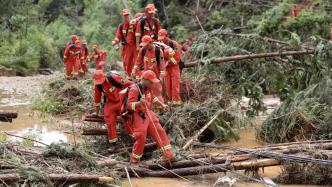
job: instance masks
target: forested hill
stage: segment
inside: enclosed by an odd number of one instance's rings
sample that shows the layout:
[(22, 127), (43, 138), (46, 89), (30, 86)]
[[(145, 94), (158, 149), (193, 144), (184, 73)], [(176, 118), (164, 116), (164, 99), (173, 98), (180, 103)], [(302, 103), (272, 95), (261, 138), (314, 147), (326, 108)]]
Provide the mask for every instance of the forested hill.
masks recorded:
[[(88, 40), (90, 48), (93, 43), (97, 43), (102, 48), (109, 51), (109, 60), (119, 59), (119, 52), (112, 48), (110, 44), (114, 36), (116, 27), (121, 21), (120, 11), (126, 7), (130, 8), (133, 16), (136, 12), (142, 12), (145, 5), (152, 2), (156, 5), (162, 25), (170, 31), (172, 37), (181, 42), (192, 35), (197, 38), (203, 31), (208, 31), (219, 28), (228, 28), (237, 32), (250, 33), (257, 33), (261, 35), (287, 40), (295, 36), (290, 33), (297, 33), (302, 40), (313, 35), (328, 39), (329, 33), (329, 23), (332, 22), (331, 15), (331, 6), (328, 0), (318, 0), (314, 1), (302, 0), (226, 0), (221, 1), (217, 0), (189, 0), (185, 1), (179, 0), (74, 0), (0, 0), (0, 56), (0, 65), (14, 69), (20, 75), (26, 75), (33, 74), (37, 69), (46, 67), (57, 68), (62, 67), (62, 52), (66, 42), (70, 40), (70, 35), (77, 34), (83, 39)], [(307, 7), (306, 11), (302, 11), (297, 18), (285, 19), (289, 15), (291, 7), (295, 2)]]

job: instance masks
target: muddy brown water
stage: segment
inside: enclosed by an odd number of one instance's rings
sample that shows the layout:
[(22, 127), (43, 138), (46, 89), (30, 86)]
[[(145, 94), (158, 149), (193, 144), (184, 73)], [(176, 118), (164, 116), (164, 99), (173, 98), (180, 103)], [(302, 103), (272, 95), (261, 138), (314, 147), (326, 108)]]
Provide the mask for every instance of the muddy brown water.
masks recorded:
[[(68, 142), (71, 138), (70, 136), (58, 130), (58, 126), (55, 124), (59, 121), (50, 117), (41, 117), (31, 111), (30, 106), (30, 99), (28, 95), (22, 94), (18, 94), (11, 92), (7, 90), (0, 90), (0, 110), (13, 110), (18, 112), (18, 118), (14, 119), (12, 123), (0, 122), (0, 130), (8, 133), (13, 134), (18, 136), (27, 137), (40, 141), (46, 144), (61, 142)], [(1, 139), (12, 141), (17, 141), (21, 142), (23, 139), (5, 135), (1, 133)], [(36, 145), (40, 145), (41, 144), (33, 143)]]
[[(14, 119), (12, 123), (8, 123), (0, 122), (0, 131), (4, 131), (10, 133), (21, 136), (31, 136), (37, 140), (49, 144), (55, 142), (71, 142), (72, 137), (69, 135), (61, 131), (61, 127), (57, 125), (59, 121), (56, 119), (46, 121), (45, 119), (52, 119), (51, 116), (44, 118), (33, 113), (30, 108), (30, 98), (34, 95), (33, 91), (40, 91), (40, 84), (36, 84), (35, 80), (40, 80), (40, 77), (23, 78), (15, 77), (0, 77), (0, 110), (14, 110), (18, 111), (18, 118)], [(133, 187), (197, 187), (212, 187), (217, 179), (224, 176), (223, 172), (222, 173), (213, 174), (185, 177), (189, 182), (182, 179), (156, 178), (140, 178), (142, 179), (132, 178)], [(227, 142), (226, 144), (238, 147), (249, 148), (261, 145), (255, 138), (255, 129), (253, 128), (240, 130), (240, 140)], [(269, 167), (264, 169), (264, 174), (261, 170), (260, 175), (272, 178), (277, 177), (281, 171), (281, 167)], [(265, 102), (271, 110), (281, 102), (276, 98), (269, 96), (265, 98)], [(238, 182), (233, 186), (240, 187), (260, 187), (265, 185), (255, 183), (243, 182)], [(296, 187), (317, 187), (314, 185), (281, 185), (279, 186)], [(5, 140), (22, 141), (22, 139), (7, 136)], [(123, 178), (121, 186), (125, 187), (130, 186), (127, 180)], [(264, 118), (265, 117), (260, 117), (254, 122), (259, 125)], [(19, 84), (8, 85), (8, 81), (13, 80)], [(0, 135), (0, 140), (4, 140), (4, 135)], [(243, 106), (246, 107), (246, 102), (244, 98)], [(238, 178), (237, 176), (230, 176), (228, 173), (227, 176)], [(216, 150), (207, 150), (211, 152)], [(26, 90), (23, 86), (28, 87)]]

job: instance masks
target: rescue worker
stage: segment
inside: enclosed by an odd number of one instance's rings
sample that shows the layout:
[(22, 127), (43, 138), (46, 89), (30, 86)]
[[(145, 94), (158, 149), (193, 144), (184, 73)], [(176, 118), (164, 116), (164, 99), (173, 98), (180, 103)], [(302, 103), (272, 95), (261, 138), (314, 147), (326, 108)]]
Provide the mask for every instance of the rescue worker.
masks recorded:
[(142, 41), (140, 45), (142, 47), (140, 50), (136, 59), (136, 62), (134, 67), (132, 73), (133, 78), (137, 78), (141, 73), (141, 71), (151, 70), (155, 72), (155, 73), (159, 79), (164, 78), (166, 75), (166, 65), (165, 65), (163, 53), (161, 48), (157, 47), (153, 44), (153, 40), (149, 35), (142, 37)]
[(86, 64), (88, 57), (88, 53), (87, 42), (86, 40), (82, 40), (81, 51), (82, 55), (81, 53), (80, 69), (80, 72), (82, 72), (84, 76), (84, 79), (86, 79), (86, 75), (88, 70), (87, 64)]
[(70, 80), (73, 75), (73, 79), (77, 79), (80, 65), (80, 61), (82, 57), (81, 50), (81, 44), (79, 40), (76, 40), (74, 44), (75, 45), (70, 45), (65, 49), (64, 54), (64, 61), (66, 68), (66, 79), (69, 80)]
[(103, 50), (99, 50), (97, 45), (95, 43), (92, 48), (93, 48), (94, 51), (93, 52), (89, 58), (88, 61), (95, 60), (96, 64), (96, 69), (104, 69), (105, 63), (106, 57), (107, 59), (107, 52)]
[(182, 46), (177, 42), (173, 40), (172, 40), (168, 37), (167, 30), (163, 29), (161, 29), (158, 34), (158, 40), (173, 49), (171, 52), (169, 49), (166, 55), (164, 51), (164, 55), (166, 62), (166, 68), (167, 74), (165, 78), (166, 90), (167, 96), (169, 100), (169, 105), (176, 106), (177, 106), (182, 104), (180, 96), (180, 79), (181, 81), (180, 73), (180, 69), (179, 64), (181, 59), (182, 53)]
[[(139, 52), (137, 57), (135, 65), (133, 69), (132, 76), (134, 79), (138, 79), (141, 74), (142, 71), (151, 70), (156, 74), (158, 79), (161, 80), (166, 77), (166, 64), (165, 64), (163, 52), (161, 48), (153, 44), (153, 39), (149, 36), (147, 35), (142, 38), (142, 41), (140, 45), (142, 47)], [(152, 90), (154, 93), (159, 99), (159, 100), (163, 101), (162, 92), (162, 83), (157, 83), (159, 84), (154, 84)]]
[(153, 17), (155, 13), (155, 9), (154, 8), (150, 6), (146, 6), (145, 9), (145, 17), (144, 17), (141, 19), (139, 21), (137, 25), (135, 36), (136, 36), (136, 46), (137, 52), (139, 49), (139, 44), (141, 43), (141, 39), (145, 36), (150, 36), (154, 41), (158, 41), (157, 40), (158, 33), (161, 28), (161, 25), (159, 20)]
[(135, 22), (130, 20), (130, 10), (126, 9), (125, 8), (122, 12), (123, 19), (123, 23), (118, 26), (117, 30), (116, 35), (112, 43), (113, 46), (121, 42), (122, 48), (122, 53), (121, 53), (123, 65), (124, 69), (128, 76), (130, 76), (137, 56), (136, 46), (135, 29)]
[[(106, 75), (103, 72), (103, 70), (95, 70), (93, 75), (94, 85), (94, 100), (96, 108), (96, 115), (98, 116), (100, 112), (100, 108), (103, 95), (105, 99), (104, 108), (104, 119), (107, 125), (108, 137), (109, 143), (116, 143), (118, 139), (116, 131), (117, 117), (121, 111), (121, 107), (119, 95), (120, 91), (132, 85), (132, 82), (122, 77), (118, 73), (111, 72)], [(131, 132), (125, 125), (125, 127), (130, 134)]]
[(291, 16), (293, 17), (297, 17), (298, 14), (300, 10), (300, 6), (298, 4), (294, 4), (291, 9)]
[(133, 116), (133, 136), (135, 141), (134, 143), (130, 161), (135, 164), (139, 162), (143, 154), (144, 148), (146, 141), (147, 135), (150, 135), (152, 139), (156, 143), (158, 147), (164, 155), (166, 161), (172, 161), (174, 160), (172, 148), (169, 140), (167, 135), (165, 131), (160, 124), (156, 114), (151, 110), (151, 105), (154, 104), (159, 105), (165, 110), (169, 107), (158, 100), (158, 98), (154, 96), (151, 90), (152, 85), (158, 83), (159, 80), (154, 72), (150, 70), (146, 70), (148, 71), (143, 72), (141, 81), (139, 83), (131, 85), (129, 88), (128, 94), (127, 109), (131, 111)]
[(66, 44), (66, 48), (71, 45), (74, 45), (75, 41), (80, 39), (79, 38), (77, 35), (71, 35), (71, 41), (68, 41)]

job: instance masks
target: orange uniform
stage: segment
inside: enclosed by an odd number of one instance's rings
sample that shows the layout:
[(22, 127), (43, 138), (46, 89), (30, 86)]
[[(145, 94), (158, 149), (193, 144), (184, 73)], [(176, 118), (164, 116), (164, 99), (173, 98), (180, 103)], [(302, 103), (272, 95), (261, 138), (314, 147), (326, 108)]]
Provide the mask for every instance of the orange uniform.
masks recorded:
[(78, 73), (80, 65), (80, 59), (82, 58), (81, 49), (79, 46), (79, 41), (75, 41), (78, 42), (78, 46), (77, 44), (72, 44), (67, 47), (64, 52), (64, 60), (66, 67), (66, 78), (69, 79), (70, 79), (72, 75), (75, 79), (78, 75)]
[[(90, 58), (91, 60), (95, 60), (96, 64), (96, 67), (100, 69), (100, 68), (104, 68), (103, 67), (105, 64), (105, 63), (107, 56), (107, 52), (103, 50), (101, 50), (95, 49)], [(100, 67), (101, 65), (102, 67)]]
[[(160, 124), (158, 119), (155, 113), (151, 111), (151, 104), (157, 101), (157, 97), (154, 96), (149, 88), (143, 89), (139, 82), (138, 84), (133, 84), (129, 89), (128, 96), (127, 109), (133, 112), (133, 136), (135, 140), (131, 157), (131, 161), (135, 162), (139, 161), (143, 154), (144, 148), (146, 141), (147, 135), (150, 135), (153, 141), (156, 142), (159, 148), (164, 155), (167, 160), (173, 158), (173, 154), (171, 145), (167, 135), (165, 131)], [(140, 95), (140, 91), (144, 95), (148, 109), (143, 105), (136, 107), (136, 105), (142, 95)]]
[(181, 101), (180, 94), (180, 82), (181, 80), (179, 63), (181, 59), (182, 53), (182, 46), (175, 41), (171, 40), (167, 37), (164, 42), (167, 46), (173, 50), (166, 49), (165, 47), (164, 53), (165, 59), (167, 66), (166, 68), (167, 74), (165, 78), (167, 96), (171, 104), (178, 105), (182, 103)]
[(81, 71), (83, 71), (85, 74), (88, 70), (88, 68), (86, 63), (88, 56), (88, 49), (86, 46), (85, 48), (81, 48), (81, 55), (82, 53), (81, 58), (80, 64), (81, 66), (80, 65)]
[(132, 82), (126, 79), (115, 73), (111, 73), (113, 74), (108, 74), (106, 77), (106, 81), (99, 85), (95, 85), (94, 90), (95, 94), (94, 95), (95, 106), (100, 106), (102, 99), (102, 95), (104, 95), (105, 100), (106, 98), (104, 109), (104, 118), (108, 128), (108, 137), (110, 142), (116, 142), (117, 140), (116, 127), (116, 120), (121, 111), (119, 92), (125, 88), (129, 87), (132, 83)]
[(136, 27), (135, 21), (130, 21), (132, 22), (126, 22), (119, 25), (117, 29), (116, 35), (114, 39), (116, 43), (120, 41), (121, 41), (122, 47), (122, 55), (121, 53), (124, 69), (128, 76), (130, 76), (137, 56), (136, 44), (135, 31), (135, 25)]
[(158, 33), (161, 28), (161, 25), (159, 20), (155, 18), (151, 18), (143, 17), (138, 22), (136, 30), (136, 37), (142, 37), (146, 35), (150, 36), (150, 37), (156, 41), (157, 41), (157, 39)]
[[(154, 47), (150, 50), (146, 47), (141, 48), (136, 59), (136, 62), (134, 67), (133, 72), (136, 75), (140, 75), (142, 71), (151, 70), (156, 74), (159, 79), (165, 77), (166, 75), (166, 66), (162, 49), (160, 47), (152, 46)], [(157, 53), (156, 50), (160, 50)]]
[(296, 4), (292, 6), (291, 11), (291, 16), (293, 17), (297, 17), (298, 14), (300, 10), (300, 6), (297, 4)]

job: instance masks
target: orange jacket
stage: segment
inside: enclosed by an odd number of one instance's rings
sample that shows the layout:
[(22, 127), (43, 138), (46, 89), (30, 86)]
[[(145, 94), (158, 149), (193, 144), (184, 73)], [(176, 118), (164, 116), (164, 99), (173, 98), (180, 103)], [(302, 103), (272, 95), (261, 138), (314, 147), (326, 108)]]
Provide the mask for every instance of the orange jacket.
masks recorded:
[(161, 29), (161, 25), (159, 20), (155, 18), (149, 19), (147, 17), (143, 17), (138, 21), (136, 31), (136, 37), (142, 37), (146, 35), (148, 35), (152, 37), (152, 38), (156, 40), (158, 35), (159, 30)]
[(71, 62), (80, 61), (80, 60), (82, 57), (81, 49), (74, 46), (74, 45), (70, 45), (65, 49), (64, 54), (64, 60), (65, 64), (67, 62)]
[(141, 87), (139, 92), (140, 83), (136, 84), (132, 84), (129, 88), (127, 104), (127, 109), (134, 112), (138, 112), (141, 111), (146, 112), (146, 108), (145, 105), (142, 105), (137, 107), (137, 102), (139, 102), (139, 98), (140, 90), (145, 97), (146, 104), (149, 110), (151, 110), (152, 103), (154, 103), (159, 100), (158, 99), (158, 98), (154, 96), (152, 91), (150, 88), (142, 89)]
[(94, 60), (98, 63), (102, 61), (105, 61), (107, 57), (107, 52), (103, 50), (95, 50), (92, 54), (90, 58), (92, 60)]
[(134, 27), (136, 26), (134, 21), (131, 21), (129, 24), (128, 22), (120, 24), (117, 28), (117, 31), (115, 36), (114, 41), (118, 42), (122, 40), (124, 38), (127, 43), (128, 44), (136, 43), (135, 32), (136, 28)]
[(119, 92), (124, 89), (132, 85), (132, 82), (126, 79), (115, 73), (113, 73), (111, 74), (114, 81), (120, 85), (121, 85), (121, 88), (119, 88), (115, 86), (106, 78), (106, 80), (102, 85), (98, 87), (97, 84), (94, 88), (94, 98), (95, 104), (96, 106), (100, 105), (102, 96), (104, 93), (104, 97), (105, 95), (107, 101), (106, 102), (114, 103), (115, 104), (120, 102)]
[[(168, 66), (175, 65), (177, 65), (180, 61), (182, 56), (183, 50), (182, 52), (182, 47), (179, 43), (174, 40), (170, 40), (168, 37), (165, 42), (166, 45), (172, 48), (174, 52), (170, 54), (170, 57), (168, 59), (169, 63), (168, 61)], [(166, 54), (164, 54), (165, 56), (165, 60), (166, 58)], [(172, 58), (173, 56), (174, 60)]]
[(156, 52), (156, 47), (155, 45), (152, 49), (152, 50), (145, 49), (145, 54), (143, 57), (143, 52), (144, 48), (141, 48), (138, 55), (136, 59), (136, 62), (133, 71), (134, 74), (139, 75), (139, 72), (142, 70), (146, 71), (147, 70), (151, 70), (155, 72), (158, 78), (166, 76), (166, 64), (165, 64), (163, 52), (161, 48), (159, 48), (160, 52), (158, 53), (160, 54), (159, 59), (159, 64), (157, 63)]

